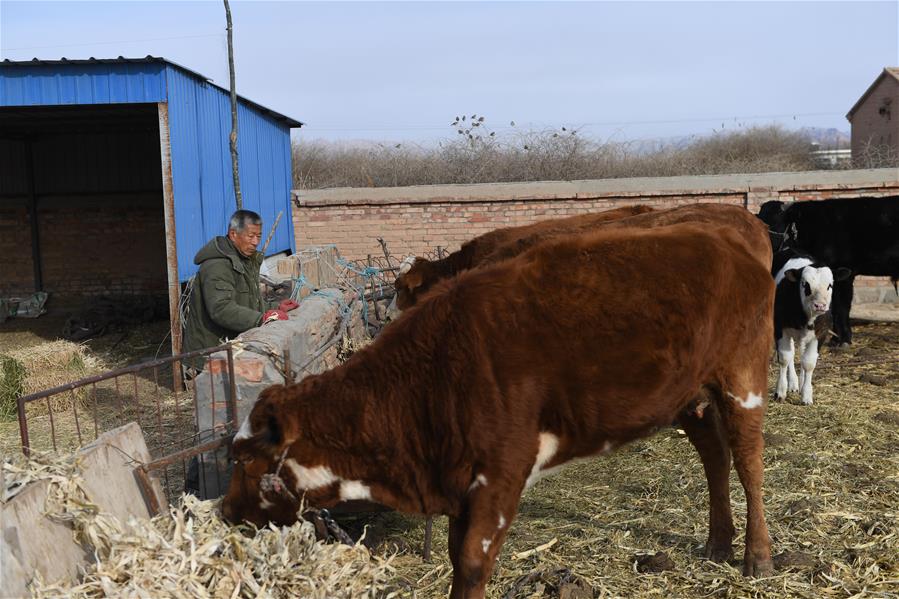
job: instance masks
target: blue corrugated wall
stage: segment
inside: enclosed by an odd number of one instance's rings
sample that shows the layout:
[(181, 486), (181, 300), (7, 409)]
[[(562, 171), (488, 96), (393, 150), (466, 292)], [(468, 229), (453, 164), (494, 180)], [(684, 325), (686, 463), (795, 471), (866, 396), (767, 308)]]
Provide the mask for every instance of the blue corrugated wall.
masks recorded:
[[(229, 142), (231, 124), (230, 99), (227, 92), (169, 62), (106, 62), (94, 64), (45, 64), (5, 66), (0, 62), (0, 106), (22, 106), (168, 102), (179, 280), (185, 281), (197, 271), (193, 256), (212, 236), (225, 234), (228, 218), (235, 209)], [(244, 208), (259, 212), (264, 220), (263, 232), (266, 236), (279, 211), (285, 212), (268, 248), (268, 254), (295, 249), (290, 199), (291, 175), (291, 153), (289, 128), (287, 124), (241, 100), (238, 105), (240, 172)]]
[(5, 66), (0, 63), (0, 106), (23, 106), (163, 102), (167, 100), (164, 63), (117, 63), (23, 66)]
[[(198, 270), (193, 261), (194, 255), (212, 236), (225, 234), (228, 218), (235, 209), (233, 182), (228, 138), (231, 126), (230, 100), (227, 92), (169, 65), (166, 76), (169, 93), (169, 114), (179, 271), (179, 278), (184, 281)], [(268, 254), (295, 248), (290, 204), (291, 168), (289, 128), (240, 102), (238, 106), (239, 135), (238, 140), (243, 208), (260, 212), (264, 222), (263, 231), (267, 234), (279, 211), (285, 212), (268, 248)]]

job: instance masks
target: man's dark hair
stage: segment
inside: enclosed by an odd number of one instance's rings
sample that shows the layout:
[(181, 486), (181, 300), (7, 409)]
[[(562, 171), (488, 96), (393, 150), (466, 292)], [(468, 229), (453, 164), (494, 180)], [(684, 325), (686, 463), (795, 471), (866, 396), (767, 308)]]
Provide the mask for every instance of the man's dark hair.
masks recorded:
[(239, 233), (245, 229), (247, 225), (262, 225), (262, 218), (255, 212), (247, 210), (236, 210), (231, 216), (229, 222), (228, 231), (233, 230)]

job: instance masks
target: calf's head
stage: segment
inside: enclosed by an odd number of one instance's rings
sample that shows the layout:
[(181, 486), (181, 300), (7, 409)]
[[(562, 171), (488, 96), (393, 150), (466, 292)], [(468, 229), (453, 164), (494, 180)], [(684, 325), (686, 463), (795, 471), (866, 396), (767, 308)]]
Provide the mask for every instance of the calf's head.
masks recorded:
[(226, 520), (235, 523), (246, 522), (260, 526), (273, 522), (280, 525), (289, 525), (296, 521), (301, 502), (317, 507), (330, 507), (341, 500), (342, 482), (323, 462), (322, 455), (302, 436), (299, 405), (306, 383), (291, 386), (274, 386), (264, 390), (234, 438), (231, 449), (233, 471), (228, 491), (223, 500), (222, 513)]
[(833, 286), (834, 282), (848, 277), (851, 273), (848, 268), (838, 268), (833, 271), (828, 266), (817, 266), (813, 264), (799, 269), (792, 269), (785, 271), (784, 276), (787, 280), (798, 283), (799, 298), (805, 314), (811, 319), (826, 313), (830, 308)]
[(425, 280), (426, 274), (430, 265), (430, 261), (422, 258), (417, 258), (411, 259), (407, 258), (401, 263), (395, 283), (395, 287), (396, 293), (394, 301), (396, 309), (400, 311), (405, 310), (414, 305), (419, 294), (424, 290), (422, 286)]

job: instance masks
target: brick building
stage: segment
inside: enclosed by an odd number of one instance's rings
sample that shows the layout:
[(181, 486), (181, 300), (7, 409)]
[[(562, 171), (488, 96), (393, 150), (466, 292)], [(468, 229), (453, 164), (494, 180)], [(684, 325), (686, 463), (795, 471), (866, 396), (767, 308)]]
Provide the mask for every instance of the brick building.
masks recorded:
[(851, 147), (853, 158), (857, 162), (869, 156), (877, 156), (885, 158), (899, 156), (899, 67), (886, 67), (849, 111), (847, 117), (851, 124)]
[[(212, 236), (224, 234), (235, 203), (229, 143), (231, 120), (229, 92), (199, 74), (164, 59), (149, 57), (136, 59), (0, 61), (0, 298), (46, 290), (57, 300), (109, 294), (168, 294), (175, 350), (180, 349), (180, 327), (177, 308), (181, 284), (197, 271), (192, 257)], [(303, 124), (243, 98), (238, 99), (240, 174), (244, 207), (259, 212), (266, 223), (272, 223), (280, 211), (290, 215), (290, 130)], [(295, 248), (291, 219), (285, 218), (269, 244), (271, 254)]]

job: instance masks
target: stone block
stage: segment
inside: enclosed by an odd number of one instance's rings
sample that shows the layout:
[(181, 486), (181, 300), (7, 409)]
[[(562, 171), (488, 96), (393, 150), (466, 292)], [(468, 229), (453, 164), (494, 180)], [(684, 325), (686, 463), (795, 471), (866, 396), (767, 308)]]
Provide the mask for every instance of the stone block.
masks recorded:
[[(72, 526), (54, 521), (43, 515), (49, 487), (49, 482), (39, 481), (29, 485), (6, 503), (0, 504), (0, 584), (0, 597), (29, 597), (28, 585), (38, 575), (47, 583), (76, 580), (79, 570), (93, 558), (75, 541)], [(140, 488), (134, 476), (134, 468), (141, 462), (147, 462), (151, 459), (140, 427), (134, 422), (100, 435), (95, 441), (78, 452), (84, 490), (89, 500), (103, 512), (115, 516), (123, 522), (132, 517), (148, 517), (149, 513)], [(152, 489), (161, 505), (166, 505), (165, 496), (157, 481)]]

